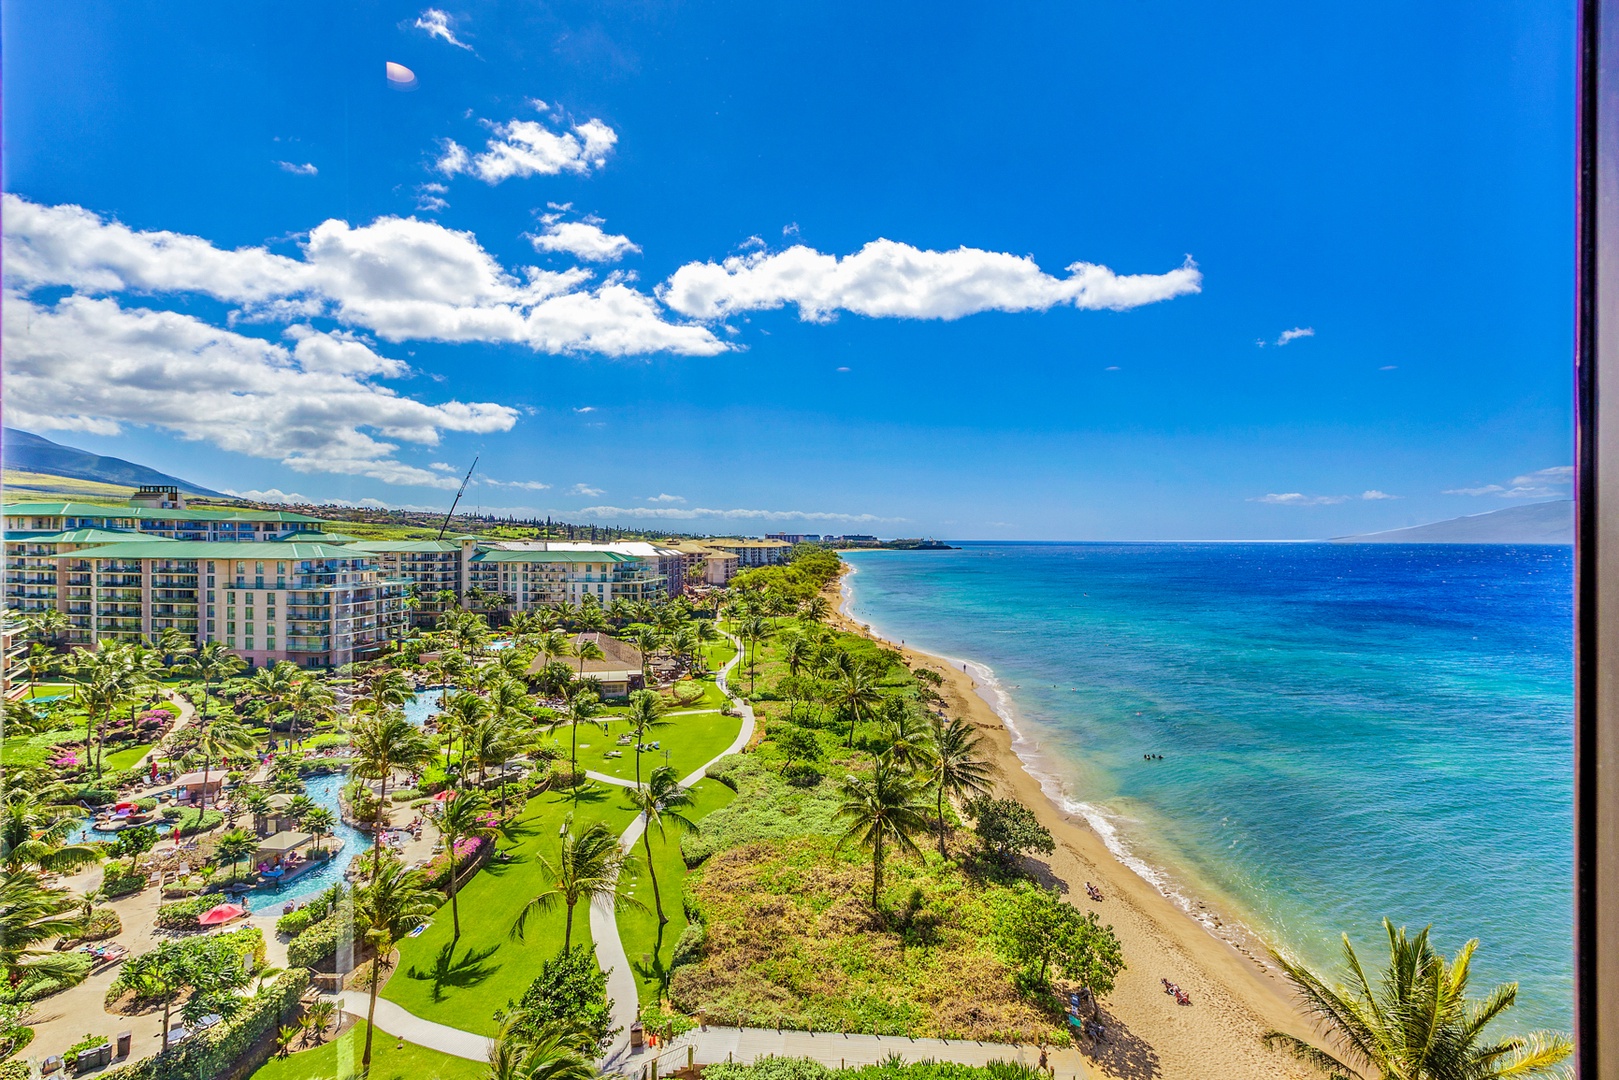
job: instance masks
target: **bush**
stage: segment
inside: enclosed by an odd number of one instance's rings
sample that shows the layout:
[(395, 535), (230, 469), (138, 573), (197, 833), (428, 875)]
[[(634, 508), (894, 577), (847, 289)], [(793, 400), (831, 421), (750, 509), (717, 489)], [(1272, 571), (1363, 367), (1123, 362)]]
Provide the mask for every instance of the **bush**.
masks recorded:
[(583, 944), (542, 963), (541, 971), (524, 993), (517, 1011), (520, 1017), (519, 1030), (532, 1035), (549, 1022), (570, 1021), (577, 1023), (589, 1036), (597, 1053), (605, 1051), (617, 1029), (611, 1029), (611, 1003), (606, 994), (606, 975), (601, 970), (591, 949)]
[(682, 932), (673, 949), (670, 964), (671, 971), (684, 965), (697, 962), (702, 958), (707, 935), (706, 926), (698, 921), (690, 921)]
[(294, 938), (304, 932), (315, 921), (314, 909), (306, 908), (295, 910), (278, 918), (275, 928), (278, 933)]
[(192, 930), (200, 928), (198, 920), (202, 914), (218, 904), (218, 897), (210, 894), (200, 894), (192, 897), (159, 906), (156, 916), (156, 923), (159, 928), (179, 930)]
[(697, 867), (714, 852), (756, 841), (776, 841), (804, 835), (837, 836), (844, 831), (836, 816), (842, 799), (832, 785), (796, 788), (754, 755), (738, 755), (721, 760), (708, 775), (738, 791), (740, 797), (704, 818), (701, 832), (688, 832), (680, 838), (682, 857), (688, 867)]
[(79, 789), (73, 795), (74, 800), (97, 806), (113, 803), (117, 800), (117, 792), (111, 788), (92, 786), (87, 786)]
[(178, 807), (170, 806), (164, 808), (162, 812), (163, 819), (172, 827), (178, 827), (182, 836), (189, 836), (208, 831), (219, 825), (224, 819), (223, 813), (215, 809), (202, 810), (194, 807)]
[(342, 942), (351, 936), (356, 941), (368, 930), (362, 919), (357, 918), (351, 904), (346, 903), (320, 921), (311, 925), (289, 943), (287, 955), (289, 967), (317, 967), (335, 955)]
[(407, 802), (422, 798), (423, 794), (418, 788), (408, 788), (399, 789), (389, 792), (391, 802)]
[(215, 1077), (230, 1075), (233, 1069), (256, 1043), (291, 1015), (309, 984), (308, 972), (292, 970), (280, 975), (250, 999), (228, 1020), (196, 1035), (163, 1054), (110, 1070), (102, 1075), (102, 1080), (192, 1080), (198, 1076)]
[(926, 1060), (907, 1064), (896, 1060), (874, 1065), (836, 1069), (806, 1058), (763, 1057), (750, 1064), (715, 1063), (704, 1068), (704, 1080), (1041, 1080), (1044, 1074), (1033, 1067), (1013, 1062), (996, 1061), (980, 1066)]
[(134, 894), (144, 888), (147, 882), (147, 875), (143, 873), (129, 873), (123, 864), (114, 862), (106, 867), (101, 888), (104, 895), (111, 900)]
[(39, 977), (19, 983), (14, 991), (15, 1000), (25, 1002), (33, 1002), (77, 985), (87, 977), (94, 961), (88, 953), (70, 952), (56, 959), (64, 965), (65, 970), (54, 977)]

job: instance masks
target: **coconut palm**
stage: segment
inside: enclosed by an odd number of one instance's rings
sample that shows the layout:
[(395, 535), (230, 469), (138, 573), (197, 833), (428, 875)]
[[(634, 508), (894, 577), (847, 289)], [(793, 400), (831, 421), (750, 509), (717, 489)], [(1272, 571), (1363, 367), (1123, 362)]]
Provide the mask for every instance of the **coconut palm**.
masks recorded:
[(643, 680), (643, 689), (651, 688), (650, 667), (653, 656), (665, 645), (664, 636), (651, 626), (644, 626), (636, 631), (631, 639), (640, 655)]
[(364, 940), (373, 950), (366, 1037), (361, 1066), (362, 1074), (368, 1076), (371, 1061), (373, 1036), (375, 1031), (374, 1016), (382, 966), (387, 963), (397, 941), (431, 916), (439, 901), (439, 893), (427, 886), (419, 872), (405, 870), (396, 859), (374, 864), (370, 883), (355, 890), (355, 921), (366, 926)]
[(588, 660), (594, 661), (604, 659), (604, 653), (596, 642), (582, 636), (571, 645), (571, 655), (578, 660), (576, 678), (583, 680), (583, 665)]
[(301, 823), (304, 829), (310, 833), (315, 842), (316, 850), (321, 850), (321, 838), (332, 835), (336, 822), (336, 817), (329, 808), (317, 806), (304, 815)]
[(217, 760), (221, 761), (233, 754), (253, 754), (257, 749), (257, 743), (252, 734), (241, 722), (230, 716), (208, 718), (201, 716), (193, 726), (196, 736), (196, 749), (203, 754), (203, 809), (208, 809), (208, 783), (211, 766)]
[(203, 689), (202, 716), (207, 717), (209, 703), (209, 692), (212, 684), (230, 679), (247, 666), (245, 661), (227, 650), (223, 642), (215, 640), (203, 643), (192, 655), (181, 657), (175, 666), (177, 671), (200, 683)]
[(532, 897), (523, 908), (510, 930), (511, 937), (524, 939), (527, 920), (535, 914), (552, 910), (560, 903), (566, 908), (564, 954), (571, 946), (571, 932), (576, 906), (582, 901), (588, 905), (598, 897), (613, 896), (615, 907), (627, 906), (645, 910), (644, 905), (617, 891), (620, 880), (634, 875), (634, 861), (620, 846), (617, 838), (603, 822), (597, 822), (581, 833), (574, 833), (570, 814), (565, 824), (558, 857), (555, 862), (543, 856), (538, 856), (546, 878), (553, 882), (547, 890)]
[(814, 647), (810, 640), (800, 633), (791, 633), (784, 636), (781, 642), (781, 658), (788, 668), (790, 676), (797, 678), (803, 669), (809, 665), (813, 657)]
[(215, 847), (215, 857), (221, 862), (227, 862), (231, 865), (233, 878), (242, 859), (249, 857), (257, 850), (257, 840), (249, 831), (238, 829), (233, 829), (221, 835)]
[(738, 631), (751, 646), (748, 661), (751, 694), (755, 686), (757, 653), (758, 645), (761, 640), (769, 636), (772, 628), (770, 621), (764, 615), (755, 613), (747, 615), (739, 620), (737, 625)]
[(261, 699), (265, 722), (273, 728), (288, 699), (293, 695), (298, 685), (305, 677), (296, 665), (288, 661), (280, 661), (273, 665), (259, 669), (246, 681), (248, 691)]
[(895, 696), (886, 700), (880, 734), (881, 741), (885, 744), (884, 755), (908, 773), (917, 771), (927, 758), (931, 733), (918, 710), (903, 698)]
[(929, 722), (929, 740), (926, 746), (922, 766), (935, 791), (937, 834), (940, 854), (947, 856), (943, 808), (946, 798), (957, 798), (988, 793), (994, 767), (990, 761), (981, 756), (983, 739), (967, 722), (959, 717), (947, 720), (934, 715)]
[[(632, 735), (638, 748), (645, 742), (645, 735), (651, 729), (668, 725), (669, 721), (662, 718), (663, 708), (662, 700), (656, 692), (642, 689), (631, 694), (629, 698), (629, 707), (626, 717)], [(636, 786), (641, 786), (641, 751), (637, 749), (636, 758)]]
[(843, 712), (849, 723), (848, 747), (852, 749), (855, 730), (861, 721), (869, 718), (881, 698), (875, 679), (868, 665), (853, 659), (845, 652), (835, 652), (829, 658), (829, 668), (838, 672), (838, 676), (831, 689), (830, 700)]
[(289, 698), (291, 710), (290, 733), (294, 740), (300, 740), (302, 731), (315, 731), (321, 721), (333, 718), (336, 714), (336, 701), (334, 693), (325, 682), (315, 679), (303, 679), (296, 684)]
[(489, 1051), (488, 1080), (597, 1080), (601, 1076), (591, 1059), (579, 1048), (590, 1043), (591, 1035), (576, 1023), (568, 1020), (553, 1020), (542, 1023), (533, 1022), (521, 1009), (506, 1018), (500, 1035)]
[(415, 689), (409, 677), (402, 671), (396, 668), (381, 668), (372, 672), (362, 680), (364, 707), (373, 715), (381, 715), (391, 710), (400, 708), (414, 696)]
[(47, 872), (65, 872), (95, 861), (99, 857), (95, 846), (90, 844), (67, 844), (67, 839), (83, 816), (83, 809), (70, 802), (71, 793), (60, 781), (41, 784), (18, 783), (15, 777), (6, 791), (4, 805), (0, 809), (0, 863), (12, 871), (32, 866)]
[(1516, 1002), (1517, 983), (1496, 986), (1481, 1001), (1466, 996), (1471, 958), (1478, 943), (1472, 939), (1449, 962), (1430, 947), (1428, 927), (1413, 937), (1384, 919), (1383, 925), (1389, 940), (1389, 964), (1373, 985), (1346, 934), (1343, 939), (1345, 985), (1329, 986), (1321, 976), (1277, 954), (1276, 960), (1296, 988), (1304, 1007), (1338, 1055), (1276, 1030), (1263, 1037), (1268, 1046), (1285, 1050), (1337, 1080), (1375, 1076), (1403, 1080), (1489, 1080), (1493, 1078), (1567, 1074), (1563, 1064), (1574, 1048), (1566, 1036), (1546, 1031), (1491, 1039), (1484, 1030)]
[(584, 690), (577, 690), (568, 697), (561, 713), (549, 725), (552, 730), (566, 724), (571, 730), (570, 774), (576, 778), (578, 774), (577, 761), (577, 732), (579, 724), (590, 721), (597, 713), (600, 701), (595, 694)]
[(920, 784), (902, 772), (898, 766), (884, 757), (878, 757), (869, 776), (850, 775), (844, 782), (842, 803), (836, 816), (851, 823), (838, 844), (856, 838), (873, 852), (872, 905), (878, 909), (886, 849), (891, 844), (903, 851), (918, 851), (913, 837), (928, 830), (930, 824)]
[(487, 838), (497, 831), (489, 824), (490, 806), (487, 796), (482, 791), (465, 791), (453, 795), (443, 806), (437, 816), (437, 826), (446, 848), (449, 861), (449, 892), (452, 911), (452, 941), (459, 941), (459, 931), (457, 873), (455, 846), (458, 841), (473, 838)]
[(49, 946), (59, 938), (75, 937), (83, 931), (86, 922), (80, 905), (69, 890), (47, 887), (39, 874), (31, 870), (0, 868), (0, 970), (9, 974), (15, 986), (30, 977), (71, 978), (82, 973), (71, 954), (59, 952)]
[(465, 769), (465, 740), (468, 732), (489, 715), (489, 704), (481, 695), (468, 691), (459, 691), (448, 698), (438, 720), (441, 731), (445, 739), (445, 769), (449, 769), (451, 756), (456, 739), (460, 738), (464, 744), (461, 764), (463, 776)]
[[(419, 729), (410, 723), (398, 712), (389, 711), (378, 715), (369, 716), (356, 725), (351, 745), (357, 760), (352, 770), (355, 775), (380, 781), (375, 826), (379, 833), (386, 813), (388, 783), (395, 769), (418, 769), (433, 757), (431, 745)], [(374, 849), (372, 875), (376, 876), (381, 866), (382, 845), (380, 838)]]
[(825, 621), (830, 611), (830, 605), (824, 596), (817, 595), (809, 598), (800, 603), (797, 610), (797, 617), (804, 622), (819, 624)]
[(652, 772), (645, 786), (638, 786), (630, 791), (631, 801), (645, 821), (642, 838), (646, 854), (646, 863), (654, 894), (655, 905), (660, 927), (669, 921), (661, 906), (661, 897), (654, 867), (650, 839), (652, 831), (656, 829), (661, 839), (665, 836), (665, 822), (671, 823), (681, 831), (695, 831), (699, 826), (681, 812), (693, 806), (694, 800), (689, 790), (680, 786), (675, 769), (670, 766), (662, 766)]

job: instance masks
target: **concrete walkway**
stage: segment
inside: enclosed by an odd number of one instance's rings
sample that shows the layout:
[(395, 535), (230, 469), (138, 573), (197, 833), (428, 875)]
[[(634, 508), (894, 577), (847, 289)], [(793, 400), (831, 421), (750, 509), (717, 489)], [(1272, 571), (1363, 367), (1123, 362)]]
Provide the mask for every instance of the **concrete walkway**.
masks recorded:
[[(476, 1061), (487, 1061), (494, 1039), (420, 1018), (379, 995), (376, 1005), (374, 1020), (377, 1028), (391, 1035), (403, 1038), (412, 1043), (450, 1055)], [(341, 1010), (361, 1019), (366, 1017), (369, 1004), (369, 994), (356, 991), (346, 991), (332, 998)]]
[[(732, 1061), (746, 1064), (766, 1056), (811, 1058), (831, 1067), (877, 1064), (895, 1054), (907, 1062), (930, 1060), (982, 1065), (995, 1061), (1011, 1061), (1033, 1066), (1039, 1063), (1040, 1047), (971, 1041), (766, 1029), (710, 1026), (688, 1032), (665, 1046), (612, 1056), (605, 1064), (606, 1070), (628, 1076), (650, 1078), (654, 1062), (660, 1076), (688, 1065)], [(1072, 1047), (1050, 1048), (1048, 1063), (1059, 1080), (1080, 1080), (1088, 1075), (1082, 1055)]]
[[(607, 974), (607, 993), (613, 1005), (612, 1027), (622, 1029), (605, 1057), (609, 1063), (629, 1053), (629, 1028), (638, 1017), (638, 988), (618, 931), (613, 896), (601, 896), (593, 900), (590, 911), (590, 926), (599, 965)], [(716, 683), (741, 713), (742, 723), (738, 735), (730, 746), (681, 781), (682, 787), (689, 787), (706, 775), (706, 770), (722, 758), (740, 752), (752, 738), (755, 728), (755, 718), (750, 705), (744, 700), (732, 697), (726, 677), (740, 657), (740, 651), (716, 674)], [(629, 850), (638, 842), (645, 827), (644, 817), (637, 817), (620, 837), (622, 848)], [(620, 781), (602, 774), (586, 773), (594, 778), (634, 788), (634, 782)]]

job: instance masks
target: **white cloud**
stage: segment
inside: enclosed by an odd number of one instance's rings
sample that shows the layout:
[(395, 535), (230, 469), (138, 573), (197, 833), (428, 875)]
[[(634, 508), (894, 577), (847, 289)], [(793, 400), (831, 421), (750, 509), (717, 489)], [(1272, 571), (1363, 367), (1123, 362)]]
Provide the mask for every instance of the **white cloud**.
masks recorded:
[(1295, 340), (1315, 336), (1314, 328), (1296, 327), (1282, 332), (1275, 343), (1279, 347), (1284, 346)]
[(312, 163), (299, 164), (286, 161), (277, 161), (278, 166), (284, 171), (301, 176), (313, 176), (318, 174), (318, 168)]
[(517, 411), (499, 404), (451, 401), (434, 405), (401, 396), (371, 380), (404, 375), (402, 362), (377, 355), (361, 340), (345, 333), (329, 334), (300, 326), (288, 330), (291, 347), (215, 327), (182, 313), (123, 308), (114, 300), (71, 295), (46, 306), (8, 292), (3, 302), (7, 421), (41, 429), (117, 433), (123, 424), (152, 425), (225, 450), (278, 461), (299, 472), (357, 475), (393, 483), (455, 488), (455, 479), (396, 460), (399, 441), (436, 446), (443, 431), (486, 433), (510, 430)]
[(284, 492), (276, 488), (264, 490), (252, 489), (241, 491), (225, 488), (222, 493), (238, 498), (261, 503), (310, 504), (313, 500), (301, 494)]
[(598, 517), (687, 520), (707, 519), (785, 521), (827, 521), (854, 524), (904, 521), (904, 518), (887, 518), (869, 514), (853, 514), (791, 510), (690, 508), (668, 508), (594, 506), (583, 508), (573, 513)]
[(1371, 501), (1392, 500), (1400, 497), (1393, 495), (1375, 489), (1371, 489), (1363, 492), (1360, 498), (1366, 501)]
[(5, 220), (4, 261), (8, 285), (24, 290), (64, 285), (82, 292), (197, 293), (240, 305), (248, 317), (290, 319), (326, 314), (350, 325), (366, 327), (388, 341), (510, 342), (548, 353), (597, 353), (615, 356), (668, 352), (684, 355), (713, 355), (731, 349), (704, 326), (668, 322), (655, 299), (614, 278), (591, 288), (592, 271), (576, 268), (550, 272), (532, 266), (508, 270), (482, 247), (474, 234), (415, 219), (386, 217), (359, 227), (331, 218), (308, 233), (298, 257), (274, 254), (262, 248), (219, 249), (199, 237), (163, 231), (136, 231), (75, 206), (44, 207), (9, 194), (0, 197)]
[(1307, 506), (1335, 505), (1349, 501), (1350, 496), (1340, 495), (1326, 495), (1310, 496), (1297, 492), (1273, 493), (1249, 499), (1249, 501), (1272, 505)]
[(491, 486), (533, 491), (548, 490), (552, 485), (536, 481), (503, 481), (487, 478), (482, 478), (477, 482)]
[(576, 407), (572, 410), (579, 414), (587, 414), (597, 411), (595, 406), (586, 405), (588, 406)]
[(628, 253), (638, 253), (642, 250), (626, 236), (607, 233), (593, 222), (565, 222), (550, 220), (547, 224), (544, 232), (530, 238), (535, 249), (539, 251), (570, 254), (585, 260), (595, 262), (616, 262)]
[(443, 175), (467, 174), (492, 185), (508, 179), (568, 172), (583, 175), (603, 167), (617, 140), (616, 131), (594, 117), (565, 131), (556, 131), (541, 121), (514, 119), (503, 124), (490, 123), (493, 136), (487, 140), (485, 150), (475, 155), (452, 140), (444, 140), (436, 167)]
[(448, 208), (449, 203), (443, 196), (448, 192), (448, 188), (443, 184), (435, 183), (425, 183), (417, 186), (417, 209), (427, 212), (438, 212)]
[(596, 497), (605, 493), (603, 489), (592, 487), (583, 483), (576, 483), (570, 490), (569, 494), (579, 495), (589, 497)]
[(1068, 277), (1059, 279), (1043, 272), (1032, 258), (963, 247), (950, 251), (929, 251), (880, 238), (842, 259), (798, 244), (775, 254), (760, 252), (730, 256), (721, 263), (690, 263), (679, 268), (656, 292), (669, 307), (688, 316), (712, 321), (736, 313), (796, 304), (804, 321), (826, 321), (842, 309), (867, 316), (954, 319), (979, 312), (1045, 310), (1062, 304), (1088, 309), (1123, 310), (1200, 291), (1201, 274), (1190, 259), (1173, 271), (1156, 275), (1118, 275), (1106, 267), (1077, 261), (1067, 267)]
[(647, 497), (646, 501), (654, 503), (682, 503), (686, 502), (685, 498), (667, 493), (663, 493), (655, 496)]
[(1495, 496), (1503, 498), (1547, 498), (1568, 497), (1573, 480), (1573, 466), (1559, 466), (1539, 470), (1512, 478), (1509, 484), (1489, 484), (1480, 486), (1445, 490), (1442, 494), (1472, 496)]
[(414, 27), (423, 30), (431, 37), (438, 38), (454, 46), (471, 51), (472, 47), (457, 38), (451, 26), (452, 19), (445, 11), (429, 7), (414, 21)]

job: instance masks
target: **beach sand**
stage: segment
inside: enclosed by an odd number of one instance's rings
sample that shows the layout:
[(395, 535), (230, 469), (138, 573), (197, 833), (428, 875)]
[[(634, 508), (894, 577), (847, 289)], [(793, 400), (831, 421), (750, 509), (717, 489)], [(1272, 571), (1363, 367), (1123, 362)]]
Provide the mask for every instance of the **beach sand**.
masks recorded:
[[(945, 677), (941, 692), (950, 714), (965, 717), (984, 734), (997, 768), (997, 796), (1014, 797), (1034, 810), (1057, 842), (1057, 852), (1046, 861), (1059, 889), (1081, 910), (1091, 910), (1118, 935), (1127, 967), (1102, 1005), (1108, 1037), (1088, 1058), (1094, 1075), (1133, 1080), (1236, 1080), (1320, 1077), (1284, 1053), (1268, 1050), (1259, 1039), (1266, 1030), (1278, 1029), (1306, 1038), (1312, 1034), (1307, 1020), (1296, 1009), (1288, 986), (1270, 966), (1261, 943), (1233, 935), (1236, 944), (1223, 940), (1119, 860), (1084, 819), (1067, 813), (1052, 801), (1013, 749), (1013, 734), (961, 665), (889, 641), (914, 666), (930, 667)], [(876, 637), (843, 612), (844, 595), (829, 590), (828, 599), (836, 604), (840, 627)], [(1163, 988), (1164, 977), (1191, 994), (1192, 1006), (1180, 1006)], [(1083, 886), (1088, 881), (1102, 890), (1103, 902), (1090, 901)], [(1240, 949), (1266, 960), (1266, 971)]]

